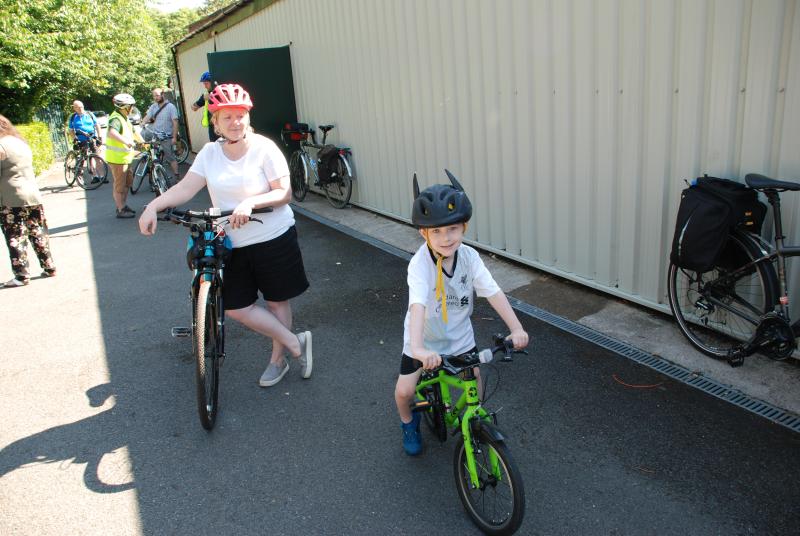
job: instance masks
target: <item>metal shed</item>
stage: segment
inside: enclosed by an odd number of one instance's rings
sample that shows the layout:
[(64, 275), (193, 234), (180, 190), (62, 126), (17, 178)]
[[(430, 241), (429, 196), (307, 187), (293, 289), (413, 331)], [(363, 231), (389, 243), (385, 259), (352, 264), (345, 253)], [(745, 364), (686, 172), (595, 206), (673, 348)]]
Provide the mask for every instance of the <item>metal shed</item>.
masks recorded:
[[(290, 45), (298, 118), (313, 125), (335, 123), (332, 142), (352, 147), (358, 176), (352, 202), (379, 213), (407, 221), (410, 209), (412, 172), (418, 172), (424, 184), (443, 181), (445, 166), (455, 172), (473, 200), (476, 212), (467, 237), (480, 247), (603, 291), (660, 310), (666, 310), (666, 271), (675, 215), (684, 181), (705, 174), (741, 180), (750, 172), (800, 181), (800, 10), (795, 0), (243, 0), (216, 14), (175, 47), (178, 70), (190, 103), (209, 52)], [(785, 231), (800, 244), (800, 199), (788, 193), (783, 199)], [(195, 151), (206, 138), (198, 115), (186, 109)], [(790, 282), (800, 281), (800, 265), (790, 262)], [(800, 291), (793, 287), (793, 304), (800, 300)]]

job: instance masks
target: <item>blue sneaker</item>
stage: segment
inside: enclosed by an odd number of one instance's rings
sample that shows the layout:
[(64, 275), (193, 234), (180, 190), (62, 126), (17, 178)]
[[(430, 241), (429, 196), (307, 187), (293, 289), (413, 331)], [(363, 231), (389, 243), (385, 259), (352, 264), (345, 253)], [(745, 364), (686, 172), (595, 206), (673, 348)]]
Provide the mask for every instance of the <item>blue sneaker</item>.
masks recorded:
[(412, 414), (412, 423), (401, 423), (401, 427), (403, 432), (403, 446), (406, 453), (411, 456), (415, 456), (421, 453), (422, 447), (422, 442), (419, 428), (420, 420), (420, 414), (416, 412)]

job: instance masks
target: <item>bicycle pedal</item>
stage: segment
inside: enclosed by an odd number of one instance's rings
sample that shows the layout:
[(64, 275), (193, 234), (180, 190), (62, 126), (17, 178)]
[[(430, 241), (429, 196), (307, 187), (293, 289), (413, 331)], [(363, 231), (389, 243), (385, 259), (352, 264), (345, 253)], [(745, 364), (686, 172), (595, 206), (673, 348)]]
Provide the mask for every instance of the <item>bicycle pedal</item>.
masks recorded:
[(172, 337), (179, 338), (185, 338), (191, 336), (191, 329), (188, 327), (171, 327), (171, 333)]
[(431, 407), (431, 403), (426, 400), (421, 400), (423, 401), (418, 401), (410, 406), (411, 411), (414, 412), (420, 411), (424, 411), (430, 408)]

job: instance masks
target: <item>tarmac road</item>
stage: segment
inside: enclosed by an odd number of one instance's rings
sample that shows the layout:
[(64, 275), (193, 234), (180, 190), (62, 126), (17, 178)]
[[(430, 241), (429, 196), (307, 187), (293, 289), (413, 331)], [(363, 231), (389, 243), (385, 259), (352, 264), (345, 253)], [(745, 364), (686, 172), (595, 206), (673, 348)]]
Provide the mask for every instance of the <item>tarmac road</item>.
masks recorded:
[[(476, 534), (457, 497), (452, 474), (453, 438), (440, 445), (426, 436), (425, 452), (418, 459), (404, 456), (392, 396), (402, 342), (402, 321), (407, 299), (404, 260), (303, 217), (297, 223), (311, 290), (293, 302), (297, 329), (314, 332), (314, 377), (302, 381), (297, 364), (280, 384), (264, 390), (257, 382), (269, 356), (269, 342), (229, 320), (217, 426), (210, 434), (201, 428), (196, 413), (190, 340), (170, 338), (170, 327), (190, 323), (184, 228), (161, 223), (155, 238), (139, 236), (135, 220), (115, 220), (109, 185), (92, 192), (62, 188), (57, 172), (47, 179), (45, 202), (58, 277), (33, 280), (28, 287), (0, 290), (4, 359), (0, 364), (0, 395), (3, 411), (0, 445), (0, 534), (62, 535), (263, 534)], [(495, 410), (526, 483), (527, 513), (520, 534), (699, 534), (796, 534), (800, 521), (800, 435), (535, 320), (520, 316), (532, 337), (531, 354), (489, 371), (489, 391), (499, 377), (499, 387), (487, 405)], [(474, 320), (479, 346), (504, 327), (488, 305), (479, 301)], [(130, 203), (137, 211), (152, 195), (140, 192)], [(190, 205), (201, 209), (208, 202), (199, 199)], [(11, 277), (4, 263), (0, 276)]]

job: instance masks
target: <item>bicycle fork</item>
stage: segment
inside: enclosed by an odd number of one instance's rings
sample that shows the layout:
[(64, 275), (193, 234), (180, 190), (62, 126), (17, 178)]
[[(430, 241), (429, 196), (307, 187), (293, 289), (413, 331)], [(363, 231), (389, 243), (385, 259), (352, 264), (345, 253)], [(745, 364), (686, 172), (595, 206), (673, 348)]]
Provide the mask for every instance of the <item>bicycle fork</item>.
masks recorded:
[[(466, 462), (472, 488), (479, 489), (485, 484), (480, 481), (476, 459), (475, 443), (473, 437), (486, 432), (481, 429), (485, 426), (484, 421), (492, 420), (491, 416), (480, 406), (476, 388), (470, 387), (466, 393), (468, 408), (464, 414), (460, 424), (466, 457)], [(489, 471), (497, 481), (503, 480), (498, 456), (494, 449), (489, 449)]]

